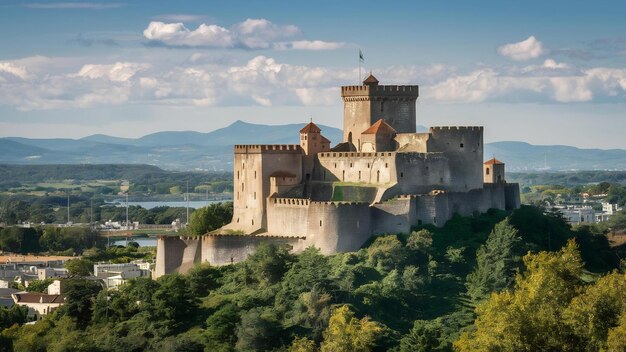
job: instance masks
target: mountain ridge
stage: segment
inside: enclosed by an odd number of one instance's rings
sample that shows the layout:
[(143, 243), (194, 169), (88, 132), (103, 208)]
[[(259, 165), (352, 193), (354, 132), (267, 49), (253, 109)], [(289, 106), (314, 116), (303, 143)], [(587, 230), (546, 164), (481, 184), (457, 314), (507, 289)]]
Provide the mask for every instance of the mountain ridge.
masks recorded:
[[(22, 137), (10, 137), (0, 138), (0, 163), (15, 164), (100, 164), (115, 163), (148, 164), (172, 170), (200, 170), (227, 171), (232, 169), (232, 145), (237, 144), (299, 144), (298, 131), (306, 124), (262, 125), (238, 120), (228, 126), (208, 132), (186, 131), (162, 131), (135, 138), (127, 138), (96, 134), (77, 139), (60, 138), (33, 139)], [(579, 148), (565, 145), (534, 145), (521, 141), (499, 141), (485, 144), (484, 156), (487, 159), (494, 155), (506, 162), (508, 171), (554, 171), (577, 170), (626, 170), (626, 150), (620, 149)], [(323, 134), (335, 144), (342, 140), (343, 134), (341, 129), (319, 124)], [(425, 126), (417, 126), (417, 131), (428, 131)]]

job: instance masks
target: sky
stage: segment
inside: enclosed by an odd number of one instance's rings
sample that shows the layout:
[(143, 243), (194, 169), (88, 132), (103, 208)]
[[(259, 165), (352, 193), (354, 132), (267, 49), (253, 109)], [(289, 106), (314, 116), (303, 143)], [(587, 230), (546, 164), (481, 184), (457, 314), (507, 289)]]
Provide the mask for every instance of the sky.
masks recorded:
[[(312, 121), (342, 128), (342, 104), (339, 86), (356, 84), (371, 71), (382, 84), (419, 84), (417, 119), (419, 125), (485, 125), (485, 142), (513, 140), (545, 145), (563, 144), (587, 148), (626, 148), (626, 2), (622, 1), (339, 1), (116, 1), (0, 1), (0, 137), (17, 136), (36, 138), (77, 138), (99, 133), (123, 137), (138, 137), (158, 131), (177, 130), (211, 131), (241, 120), (253, 123), (280, 124)], [(365, 58), (359, 76), (359, 49)]]

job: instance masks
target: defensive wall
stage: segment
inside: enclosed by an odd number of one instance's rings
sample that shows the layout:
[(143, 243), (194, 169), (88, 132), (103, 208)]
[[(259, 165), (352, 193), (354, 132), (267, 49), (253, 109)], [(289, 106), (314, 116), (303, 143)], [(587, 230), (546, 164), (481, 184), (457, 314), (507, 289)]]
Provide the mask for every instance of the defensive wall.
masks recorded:
[(373, 204), (353, 202), (322, 202), (305, 199), (269, 197), (266, 201), (269, 227), (263, 235), (254, 235), (214, 234), (192, 237), (183, 237), (161, 236), (157, 239), (157, 264), (155, 270), (155, 277), (174, 272), (186, 273), (195, 263), (207, 262), (213, 265), (221, 265), (242, 261), (255, 250), (260, 243), (265, 242), (280, 244), (289, 244), (294, 252), (299, 252), (310, 246), (318, 247), (323, 254), (330, 254), (357, 250), (373, 235), (389, 233), (409, 233), (414, 225), (431, 224), (441, 227), (455, 214), (469, 216), (477, 212), (483, 213), (493, 208), (511, 210), (520, 207), (518, 184), (496, 183), (466, 192), (451, 192), (434, 190), (426, 194), (401, 195), (382, 202)]
[(234, 145), (234, 170), (233, 221), (228, 225), (230, 229), (250, 234), (267, 227), (266, 213), (264, 209), (265, 199), (269, 196), (271, 187), (270, 176), (278, 172), (288, 173), (294, 176), (293, 183), (300, 183), (302, 179), (302, 148), (298, 145)]

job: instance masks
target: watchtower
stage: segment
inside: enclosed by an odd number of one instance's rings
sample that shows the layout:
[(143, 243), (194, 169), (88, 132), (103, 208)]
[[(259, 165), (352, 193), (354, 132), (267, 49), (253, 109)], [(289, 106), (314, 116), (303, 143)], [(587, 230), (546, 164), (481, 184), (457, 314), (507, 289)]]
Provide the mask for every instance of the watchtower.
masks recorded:
[(505, 183), (505, 164), (502, 162), (494, 158), (493, 158), (483, 163), (484, 175), (484, 183)]
[(344, 142), (349, 142), (356, 146), (357, 150), (361, 150), (361, 133), (367, 129), (380, 119), (384, 119), (397, 133), (416, 133), (416, 100), (419, 94), (419, 87), (415, 85), (379, 85), (379, 81), (371, 74), (363, 81), (363, 85), (349, 86), (341, 86), (341, 93), (344, 103)]

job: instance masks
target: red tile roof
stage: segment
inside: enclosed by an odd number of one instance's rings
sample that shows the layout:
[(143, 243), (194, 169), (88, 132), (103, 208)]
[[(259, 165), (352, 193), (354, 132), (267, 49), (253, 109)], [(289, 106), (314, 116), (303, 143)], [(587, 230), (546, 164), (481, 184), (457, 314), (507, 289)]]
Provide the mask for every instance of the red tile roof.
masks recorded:
[(493, 158), (489, 160), (483, 163), (486, 165), (503, 164), (504, 164), (504, 163), (494, 158)]
[(377, 85), (379, 82), (371, 73), (370, 74), (363, 82), (364, 85)]
[(370, 127), (361, 133), (364, 134), (380, 134), (384, 133), (389, 134), (396, 133), (395, 129), (394, 129), (383, 120), (385, 119), (380, 119)]
[(301, 132), (299, 133), (320, 133), (321, 131), (321, 129), (316, 125), (312, 122), (311, 122), (299, 131)]

